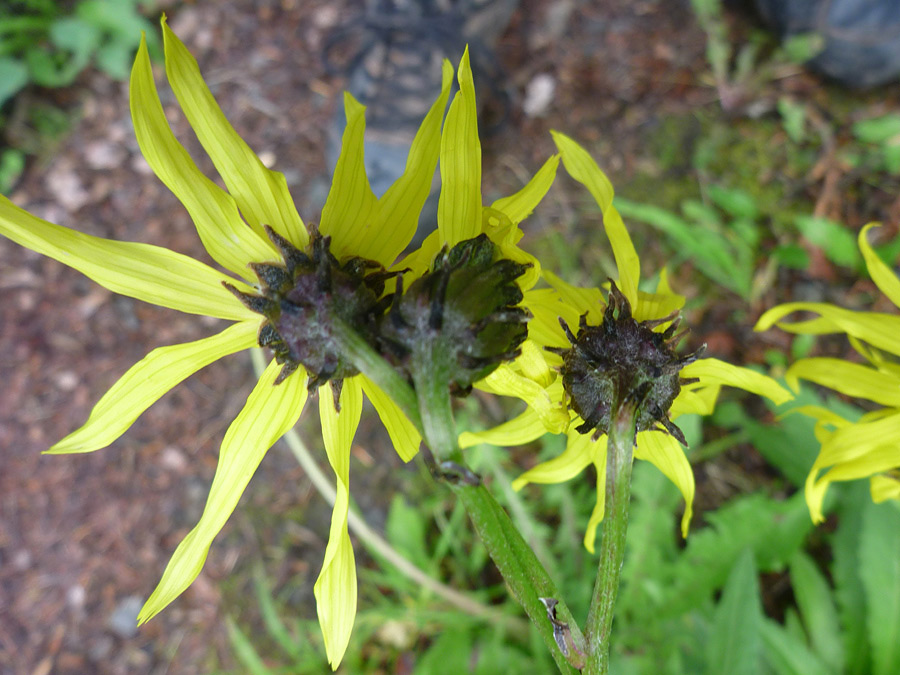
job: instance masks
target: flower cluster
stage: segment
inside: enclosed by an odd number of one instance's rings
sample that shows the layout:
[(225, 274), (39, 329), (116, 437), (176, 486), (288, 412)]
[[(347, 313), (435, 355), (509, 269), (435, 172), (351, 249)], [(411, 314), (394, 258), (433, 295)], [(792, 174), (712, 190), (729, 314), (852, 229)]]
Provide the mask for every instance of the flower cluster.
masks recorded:
[[(862, 398), (884, 407), (867, 413), (854, 423), (829, 410), (816, 406), (805, 406), (797, 410), (816, 419), (816, 436), (821, 444), (821, 449), (808, 476), (805, 487), (806, 499), (814, 522), (824, 521), (823, 502), (830, 483), (869, 477), (872, 498), (876, 502), (900, 498), (900, 363), (900, 317), (890, 314), (849, 310), (825, 303), (795, 302), (773, 307), (759, 319), (755, 330), (765, 330), (774, 325), (789, 332), (801, 334), (846, 334), (853, 349), (868, 362), (863, 364), (833, 358), (821, 357), (802, 359), (790, 366), (784, 377), (796, 391), (801, 379), (838, 391), (848, 396)], [(877, 286), (895, 306), (900, 307), (900, 280), (872, 249), (866, 235), (875, 225), (870, 223), (859, 232), (858, 243), (870, 275)], [(798, 312), (812, 312), (816, 318), (786, 322), (785, 317)]]

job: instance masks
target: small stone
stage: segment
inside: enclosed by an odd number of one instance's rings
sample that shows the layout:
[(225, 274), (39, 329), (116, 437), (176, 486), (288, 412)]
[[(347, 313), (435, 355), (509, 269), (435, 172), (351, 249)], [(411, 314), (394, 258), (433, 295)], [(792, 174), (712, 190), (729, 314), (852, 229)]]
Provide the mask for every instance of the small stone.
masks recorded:
[(526, 88), (525, 99), (523, 105), (523, 110), (526, 116), (533, 118), (545, 115), (549, 108), (555, 93), (556, 81), (554, 77), (545, 73), (536, 75), (529, 83)]
[(128, 596), (120, 600), (108, 620), (108, 627), (114, 634), (121, 638), (132, 638), (138, 633), (137, 618), (139, 613), (144, 603), (140, 597), (134, 596)]
[(184, 454), (177, 448), (173, 446), (167, 446), (162, 451), (160, 457), (160, 463), (163, 468), (174, 471), (182, 471), (187, 467), (188, 463), (187, 459)]
[(104, 140), (91, 142), (86, 145), (84, 149), (85, 158), (89, 166), (94, 169), (113, 169), (120, 166), (126, 155), (126, 151), (121, 147), (113, 143)]

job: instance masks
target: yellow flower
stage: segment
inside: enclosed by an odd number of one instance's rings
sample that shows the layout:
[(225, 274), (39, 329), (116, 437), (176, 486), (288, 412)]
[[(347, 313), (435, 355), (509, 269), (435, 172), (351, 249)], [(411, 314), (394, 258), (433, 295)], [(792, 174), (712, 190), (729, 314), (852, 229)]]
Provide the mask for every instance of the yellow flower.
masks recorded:
[[(94, 237), (41, 220), (0, 196), (0, 234), (76, 269), (112, 291), (166, 307), (235, 322), (217, 335), (194, 342), (157, 348), (132, 367), (98, 402), (85, 425), (51, 447), (49, 453), (91, 452), (112, 444), (142, 412), (182, 380), (215, 360), (256, 345), (265, 322), (223, 286), (224, 281), (243, 294), (257, 293), (255, 271), (282, 263), (278, 240), (304, 251), (311, 242), (281, 173), (269, 171), (228, 122), (202, 79), (197, 62), (163, 21), (167, 77), (182, 109), (225, 184), (227, 192), (203, 175), (171, 132), (158, 97), (145, 44), (141, 43), (131, 76), (130, 103), (137, 139), (148, 164), (188, 209), (207, 252), (227, 273), (165, 248)], [(424, 120), (410, 150), (405, 172), (379, 200), (370, 190), (363, 166), (364, 107), (347, 94), (344, 101), (347, 119), (342, 151), (317, 232), (330, 239), (331, 251), (339, 260), (359, 256), (389, 266), (412, 239), (441, 149), (440, 126), (452, 82), (453, 68), (445, 61), (442, 92)], [(276, 386), (281, 365), (273, 359), (224, 436), (210, 493), (200, 521), (178, 546), (159, 583), (140, 613), (139, 622), (146, 622), (179, 596), (199, 575), (211, 543), (225, 523), (267, 450), (298, 420), (307, 398), (308, 373), (301, 365)], [(336, 403), (330, 387), (321, 388), (319, 409), (326, 453), (337, 478), (337, 495), (323, 567), (315, 585), (317, 608), (329, 662), (336, 669), (345, 652), (356, 613), (357, 591), (355, 561), (347, 530), (350, 446), (359, 422), (364, 391), (381, 417), (401, 458), (406, 462), (417, 452), (420, 435), (388, 396), (363, 375), (345, 378)]]
[[(805, 495), (814, 522), (824, 521), (823, 502), (829, 483), (869, 477), (872, 498), (876, 502), (900, 498), (900, 364), (895, 360), (900, 354), (900, 316), (874, 312), (854, 311), (823, 303), (796, 302), (773, 307), (761, 317), (754, 329), (761, 331), (776, 325), (786, 331), (801, 334), (824, 334), (845, 333), (854, 349), (868, 361), (866, 365), (825, 357), (801, 359), (789, 368), (785, 377), (790, 386), (797, 391), (800, 378), (851, 396), (863, 398), (885, 407), (866, 413), (855, 424), (819, 406), (805, 406), (797, 410), (817, 419), (815, 434), (822, 447), (806, 480)], [(867, 239), (867, 232), (877, 224), (869, 224), (859, 232), (858, 243), (873, 281), (895, 306), (900, 307), (900, 281), (872, 249)], [(814, 312), (818, 317), (789, 323), (781, 320), (794, 312)]]
[[(529, 325), (529, 339), (523, 346), (522, 355), (513, 364), (502, 366), (476, 387), (499, 394), (517, 396), (529, 403), (529, 408), (515, 419), (485, 432), (461, 434), (459, 443), (465, 448), (481, 442), (504, 446), (517, 445), (535, 440), (547, 432), (568, 434), (567, 447), (564, 453), (527, 471), (512, 484), (517, 491), (529, 483), (557, 483), (569, 480), (593, 463), (597, 474), (597, 499), (583, 543), (593, 553), (597, 526), (603, 518), (605, 501), (606, 435), (601, 433), (595, 442), (588, 429), (582, 434), (575, 428), (585, 422), (572, 410), (567, 409), (563, 379), (551, 368), (563, 365), (560, 357), (544, 348), (567, 349), (572, 346), (559, 322), (560, 317), (570, 326), (577, 326), (583, 314), (588, 327), (603, 323), (604, 298), (600, 288), (575, 288), (546, 270), (542, 275), (552, 288), (526, 291), (524, 303), (535, 316)], [(615, 281), (638, 322), (650, 321), (657, 331), (665, 331), (685, 300), (670, 289), (664, 269), (654, 294), (638, 290), (641, 263), (623, 221), (613, 204), (613, 186), (588, 153), (573, 140), (555, 131), (553, 137), (568, 173), (588, 189), (602, 211), (604, 228), (612, 246), (620, 277)], [(723, 384), (766, 396), (780, 404), (792, 398), (789, 392), (767, 376), (711, 358), (695, 360), (679, 370), (683, 381), (669, 412), (673, 418), (686, 413), (710, 414)], [(695, 486), (692, 470), (680, 443), (664, 429), (647, 429), (637, 432), (634, 456), (654, 463), (680, 490), (687, 504), (681, 526), (685, 537), (689, 527)]]

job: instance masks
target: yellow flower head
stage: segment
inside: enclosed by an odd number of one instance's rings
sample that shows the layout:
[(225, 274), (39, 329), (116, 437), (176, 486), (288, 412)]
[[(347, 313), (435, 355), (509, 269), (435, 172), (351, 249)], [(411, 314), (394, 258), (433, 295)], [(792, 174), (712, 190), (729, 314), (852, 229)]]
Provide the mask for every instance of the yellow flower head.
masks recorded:
[[(806, 499), (814, 522), (824, 521), (823, 502), (829, 483), (869, 477), (872, 499), (877, 502), (900, 498), (900, 367), (896, 359), (900, 354), (900, 316), (882, 313), (849, 310), (825, 303), (795, 302), (774, 307), (761, 317), (755, 329), (761, 331), (776, 325), (786, 331), (801, 334), (824, 334), (845, 333), (854, 349), (869, 362), (865, 365), (824, 357), (801, 359), (790, 367), (784, 377), (796, 391), (801, 378), (850, 396), (863, 398), (885, 407), (865, 414), (855, 424), (832, 412), (816, 406), (806, 406), (797, 410), (817, 419), (816, 436), (822, 445), (805, 484)], [(876, 224), (869, 224), (859, 232), (858, 243), (873, 281), (895, 306), (900, 307), (900, 281), (872, 249), (866, 235)], [(791, 322), (781, 320), (795, 312), (814, 312), (817, 318)]]
[[(140, 243), (112, 241), (87, 235), (41, 220), (0, 197), (0, 233), (18, 243), (70, 265), (114, 292), (182, 311), (230, 320), (235, 323), (219, 334), (196, 342), (157, 348), (124, 374), (95, 406), (86, 424), (54, 445), (49, 453), (80, 453), (102, 449), (117, 439), (143, 411), (185, 378), (219, 358), (266, 342), (273, 336), (264, 319), (239, 299), (255, 296), (292, 265), (291, 251), (314, 258), (309, 232), (297, 212), (282, 174), (268, 170), (225, 118), (201, 76), (197, 62), (163, 21), (166, 73), (181, 108), (226, 185), (227, 191), (202, 174), (172, 133), (157, 94), (145, 42), (141, 44), (131, 75), (130, 103), (137, 140), (150, 167), (186, 207), (209, 254), (227, 273), (169, 250)], [(344, 101), (347, 119), (342, 151), (317, 231), (331, 246), (323, 255), (357, 269), (346, 260), (359, 256), (368, 260), (360, 269), (390, 265), (412, 239), (440, 152), (440, 128), (454, 73), (445, 61), (442, 92), (421, 125), (410, 150), (405, 172), (379, 200), (372, 194), (363, 167), (364, 108), (347, 94)], [(283, 371), (278, 358), (270, 363), (225, 435), (209, 497), (199, 523), (178, 546), (159, 583), (140, 613), (139, 622), (146, 622), (181, 594), (200, 573), (211, 543), (225, 523), (267, 450), (298, 420), (307, 399), (310, 379), (302, 364), (292, 363), (288, 352), (288, 367)], [(336, 668), (345, 652), (356, 611), (357, 588), (355, 564), (347, 529), (350, 445), (359, 422), (364, 391), (381, 417), (401, 458), (407, 462), (417, 451), (420, 439), (416, 430), (387, 395), (365, 377), (345, 370), (342, 388), (321, 388), (319, 408), (326, 451), (337, 478), (337, 497), (323, 566), (314, 589), (329, 662)], [(313, 384), (325, 383), (330, 376), (326, 368), (315, 371)]]
[[(597, 499), (583, 543), (593, 553), (596, 527), (603, 518), (605, 503), (606, 440), (603, 425), (604, 407), (611, 403), (598, 395), (589, 404), (572, 405), (572, 374), (566, 367), (561, 377), (554, 372), (577, 351), (572, 344), (586, 334), (603, 342), (603, 330), (616, 331), (627, 340), (639, 330), (655, 330), (660, 338), (643, 341), (654, 344), (654, 354), (667, 362), (658, 367), (676, 379), (663, 385), (651, 384), (645, 372), (643, 390), (654, 389), (672, 405), (668, 410), (646, 409), (639, 420), (634, 457), (652, 462), (680, 489), (686, 503), (681, 532), (687, 536), (695, 485), (692, 470), (678, 439), (681, 435), (668, 416), (675, 418), (684, 413), (711, 414), (722, 385), (732, 386), (765, 396), (780, 404), (792, 398), (789, 392), (767, 376), (714, 359), (676, 358), (665, 344), (673, 339), (673, 320), (685, 299), (671, 291), (664, 270), (654, 294), (638, 290), (641, 263), (620, 215), (613, 204), (613, 186), (588, 153), (573, 140), (555, 131), (553, 137), (568, 173), (588, 189), (602, 211), (604, 228), (611, 244), (618, 269), (618, 278), (612, 286), (610, 306), (606, 307), (601, 289), (573, 287), (546, 270), (542, 275), (552, 288), (528, 290), (524, 302), (534, 315), (521, 355), (513, 364), (502, 366), (476, 387), (498, 394), (516, 396), (528, 402), (529, 408), (517, 418), (486, 432), (461, 434), (460, 443), (464, 448), (482, 442), (505, 446), (531, 442), (547, 432), (568, 434), (568, 443), (564, 453), (525, 472), (512, 485), (517, 490), (529, 483), (556, 483), (569, 480), (593, 463), (597, 474)], [(574, 379), (589, 374), (584, 366)], [(570, 326), (579, 326), (578, 337), (571, 332)]]

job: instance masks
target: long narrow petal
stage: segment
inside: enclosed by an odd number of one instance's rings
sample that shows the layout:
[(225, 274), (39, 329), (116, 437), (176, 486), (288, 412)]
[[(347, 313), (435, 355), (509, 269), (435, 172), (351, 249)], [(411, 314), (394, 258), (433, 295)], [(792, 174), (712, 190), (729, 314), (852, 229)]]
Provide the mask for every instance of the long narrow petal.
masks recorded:
[(274, 249), (245, 224), (241, 217), (234, 199), (204, 175), (196, 166), (185, 149), (175, 138), (166, 119), (155, 85), (145, 41), (143, 37), (132, 71), (130, 85), (130, 105), (137, 141), (145, 158), (155, 173), (185, 206), (193, 221), (204, 246), (214, 260), (226, 268), (252, 282), (256, 279), (247, 264), (252, 261), (261, 262), (278, 259)]
[(492, 203), (491, 208), (502, 212), (516, 225), (529, 216), (544, 197), (554, 181), (560, 159), (559, 154), (550, 157), (524, 187), (512, 195), (497, 200)]
[(441, 141), (440, 166), (442, 186), (438, 210), (438, 227), (441, 234), (441, 241), (452, 246), (464, 240), (477, 236), (481, 231), (482, 206), (481, 187), (481, 148), (478, 134), (476, 101), (468, 50), (467, 48), (458, 67), (459, 90), (451, 103), (445, 122)]
[(662, 473), (677, 486), (685, 501), (685, 509), (681, 523), (681, 532), (683, 537), (687, 537), (690, 521), (692, 517), (692, 508), (695, 491), (695, 481), (692, 469), (686, 457), (682, 446), (672, 437), (665, 433), (657, 431), (644, 431), (637, 434), (637, 443), (634, 452), (636, 458), (648, 461), (655, 465)]
[[(900, 316), (873, 312), (851, 311), (825, 303), (815, 303), (798, 302), (783, 304), (770, 309), (761, 316), (754, 330), (759, 331), (765, 330), (775, 324), (785, 331), (802, 334), (823, 334), (843, 332), (890, 353), (900, 355)], [(815, 319), (788, 323), (780, 321), (783, 317), (798, 311), (816, 312), (821, 316)]]
[(870, 223), (861, 230), (858, 237), (859, 246), (863, 254), (869, 274), (880, 290), (892, 301), (895, 306), (900, 307), (900, 281), (890, 268), (881, 260), (871, 247), (866, 236), (871, 228), (880, 226), (874, 223)]
[[(642, 291), (638, 291), (638, 303), (633, 312), (634, 318), (638, 321), (658, 319), (665, 317), (682, 308), (686, 297), (672, 293), (667, 294), (659, 293), (646, 293)], [(663, 330), (662, 325), (658, 330)]]
[(189, 123), (236, 201), (246, 221), (261, 237), (265, 236), (262, 225), (267, 224), (298, 247), (305, 247), (308, 242), (308, 234), (297, 211), (283, 174), (269, 170), (228, 122), (203, 79), (196, 60), (162, 19), (164, 39), (166, 70), (169, 82)]
[(640, 261), (630, 237), (619, 213), (613, 205), (613, 189), (612, 184), (587, 151), (569, 137), (553, 130), (552, 135), (567, 171), (576, 180), (584, 185), (592, 195), (602, 211), (604, 228), (610, 241), (618, 268), (620, 289), (633, 307), (637, 305), (637, 288), (640, 276)]
[(596, 501), (586, 529), (583, 544), (591, 554), (595, 553), (596, 532), (605, 515), (605, 495), (606, 473), (607, 445), (605, 443), (595, 449), (596, 455), (593, 460), (596, 474)]
[(94, 407), (85, 425), (68, 435), (49, 449), (48, 454), (83, 453), (107, 447), (127, 430), (140, 415), (163, 395), (189, 376), (220, 358), (254, 346), (256, 342), (259, 325), (259, 320), (236, 323), (217, 335), (193, 342), (157, 348), (129, 369), (109, 390)]
[(513, 489), (517, 491), (529, 483), (557, 483), (564, 482), (573, 478), (592, 462), (596, 450), (594, 446), (606, 448), (606, 435), (601, 436), (596, 442), (591, 441), (590, 435), (583, 435), (576, 432), (574, 428), (568, 432), (568, 440), (566, 450), (559, 456), (537, 465), (514, 480), (512, 484)]
[(459, 437), (458, 441), (461, 448), (465, 449), (482, 443), (502, 447), (509, 447), (523, 445), (531, 442), (545, 435), (547, 431), (541, 417), (532, 409), (528, 408), (520, 415), (491, 429), (480, 432), (463, 432)]
[(206, 504), (199, 522), (178, 546), (166, 568), (159, 584), (145, 604), (138, 617), (139, 624), (148, 621), (181, 594), (200, 573), (212, 542), (232, 513), (249, 481), (268, 450), (299, 418), (307, 397), (306, 378), (302, 371), (295, 373), (276, 387), (274, 383), (282, 368), (273, 360), (261, 376), (243, 408), (227, 431), (220, 450), (217, 468)]
[[(221, 283), (228, 277), (199, 261), (164, 248), (142, 243), (114, 241), (86, 234), (42, 220), (15, 205), (0, 194), (0, 233), (18, 244), (52, 258), (81, 272), (102, 286), (114, 292), (158, 305), (190, 313), (238, 321), (259, 317), (243, 306)], [(239, 283), (242, 289), (251, 290)]]
[[(592, 325), (600, 325), (606, 304), (600, 289), (595, 287), (575, 287), (548, 270), (544, 270), (544, 277), (547, 282), (560, 296), (564, 304), (572, 305), (577, 316), (587, 313), (588, 322)], [(570, 323), (570, 328), (575, 332), (577, 325), (577, 319), (575, 324)]]
[(346, 650), (355, 618), (357, 603), (357, 581), (354, 555), (347, 528), (349, 504), (349, 465), (351, 444), (359, 423), (362, 404), (360, 384), (357, 378), (348, 378), (344, 383), (340, 398), (341, 412), (336, 412), (331, 387), (321, 387), (319, 407), (323, 438), (328, 459), (335, 473), (337, 496), (333, 511), (329, 538), (322, 569), (314, 587), (318, 615), (329, 663), (336, 670)]
[(833, 467), (820, 477), (816, 482), (833, 482), (854, 480), (887, 472), (900, 467), (900, 453), (895, 445), (881, 445), (873, 448), (855, 460), (839, 464)]
[(518, 398), (524, 401), (536, 412), (543, 422), (546, 430), (552, 433), (560, 433), (565, 430), (569, 422), (569, 416), (563, 403), (564, 397), (562, 383), (560, 379), (547, 388), (529, 378), (517, 373), (508, 365), (502, 364), (490, 374), (475, 385), (478, 389), (498, 395)]
[(367, 238), (361, 245), (361, 255), (379, 262), (386, 267), (391, 264), (410, 242), (415, 233), (421, 211), (430, 193), (441, 145), (441, 123), (453, 80), (453, 69), (448, 60), (443, 61), (442, 91), (424, 119), (412, 143), (404, 172), (378, 201)]
[(374, 233), (369, 231), (369, 219), (377, 200), (369, 185), (364, 164), (365, 107), (355, 100), (349, 92), (344, 92), (344, 105), (347, 123), (343, 133), (341, 151), (334, 173), (331, 188), (322, 212), (319, 232), (332, 237), (332, 251), (339, 259), (345, 256), (367, 256), (362, 244)]
[[(542, 346), (571, 347), (559, 323), (558, 317), (562, 316), (573, 329), (578, 325), (578, 312), (575, 307), (567, 303), (563, 303), (555, 289), (533, 289), (525, 292), (523, 304), (532, 312), (533, 317), (528, 323), (528, 331), (529, 339)], [(552, 361), (559, 358), (548, 352), (545, 356)], [(544, 271), (545, 278), (549, 272)]]
[(799, 387), (799, 378), (839, 391), (847, 396), (864, 398), (886, 406), (900, 407), (900, 378), (892, 374), (880, 371), (864, 365), (833, 358), (819, 357), (800, 360), (791, 365), (785, 375), (786, 382), (796, 391)]
[(378, 415), (388, 432), (395, 450), (404, 462), (410, 461), (418, 452), (422, 438), (410, 420), (389, 396), (364, 375), (359, 375), (362, 389), (366, 396), (372, 403)]
[(900, 499), (900, 479), (889, 475), (877, 475), (870, 478), (870, 491), (872, 499), (874, 503), (880, 503), (889, 500), (896, 500)]
[(767, 397), (777, 405), (787, 402), (793, 398), (792, 394), (773, 379), (748, 368), (738, 367), (716, 359), (709, 358), (699, 360), (684, 367), (681, 371), (681, 377), (686, 378), (698, 377), (703, 385), (717, 384), (739, 388), (758, 395)]
[(545, 388), (549, 387), (557, 378), (557, 374), (550, 368), (545, 357), (546, 352), (541, 349), (539, 345), (532, 340), (526, 339), (520, 347), (520, 355), (514, 360), (513, 364), (524, 376)]

